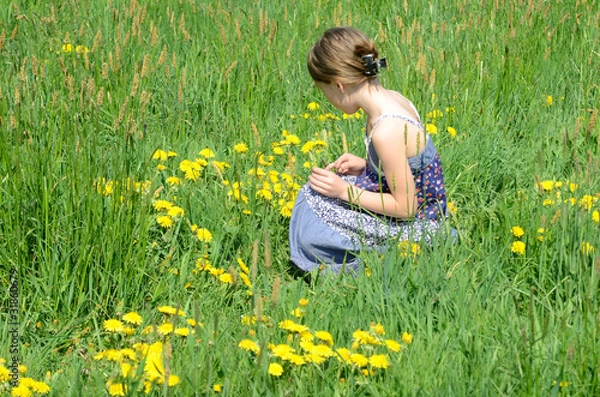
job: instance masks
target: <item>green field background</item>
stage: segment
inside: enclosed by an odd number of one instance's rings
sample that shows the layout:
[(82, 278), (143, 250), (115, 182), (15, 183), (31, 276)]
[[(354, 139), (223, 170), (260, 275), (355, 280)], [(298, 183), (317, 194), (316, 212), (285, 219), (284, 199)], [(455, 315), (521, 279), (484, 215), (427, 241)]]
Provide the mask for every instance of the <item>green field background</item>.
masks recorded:
[[(593, 0), (552, 1), (530, 0), (395, 2), (329, 0), (301, 1), (9, 1), (0, 10), (0, 356), (10, 365), (10, 272), (18, 274), (19, 342), (20, 377), (45, 382), (54, 396), (120, 395), (115, 385), (122, 385), (124, 395), (176, 395), (422, 396), (513, 395), (600, 395), (600, 119), (600, 6)], [(346, 116), (328, 104), (306, 71), (306, 53), (327, 28), (341, 25), (355, 26), (373, 38), (389, 65), (380, 78), (385, 87), (399, 91), (414, 102), (442, 158), (451, 213), (447, 224), (458, 231), (459, 240), (416, 249), (393, 243), (383, 254), (363, 253), (364, 270), (358, 276), (314, 273), (309, 283), (290, 274), (288, 239), (289, 211), (298, 188), (306, 182), (310, 165), (324, 165), (347, 150), (364, 156), (362, 113)], [(178, 375), (178, 385), (149, 381), (145, 361), (138, 361), (133, 374), (122, 376), (123, 359), (102, 359), (102, 352), (161, 342), (164, 372)], [(339, 353), (322, 356), (323, 363), (299, 343), (310, 335), (333, 352), (343, 347), (366, 357), (384, 355), (389, 365), (347, 363)], [(119, 320), (132, 311), (144, 318), (130, 333), (109, 331), (108, 319)], [(272, 346), (286, 343), (308, 358), (299, 366), (275, 354)], [(165, 213), (156, 202), (164, 199), (182, 210), (167, 228), (157, 222)], [(188, 326), (189, 336), (167, 332), (142, 332), (143, 327), (167, 324)], [(285, 319), (306, 327), (304, 336), (285, 328)], [(0, 371), (0, 392), (10, 396), (11, 387)], [(239, 342), (253, 340), (261, 352), (246, 351)], [(196, 173), (185, 175), (185, 160), (199, 165)], [(273, 362), (281, 365), (284, 373), (274, 376), (268, 369)], [(185, 316), (164, 314), (164, 305), (185, 312)], [(376, 339), (368, 343), (357, 337), (358, 329)], [(385, 340), (400, 342), (401, 350), (386, 348)]]

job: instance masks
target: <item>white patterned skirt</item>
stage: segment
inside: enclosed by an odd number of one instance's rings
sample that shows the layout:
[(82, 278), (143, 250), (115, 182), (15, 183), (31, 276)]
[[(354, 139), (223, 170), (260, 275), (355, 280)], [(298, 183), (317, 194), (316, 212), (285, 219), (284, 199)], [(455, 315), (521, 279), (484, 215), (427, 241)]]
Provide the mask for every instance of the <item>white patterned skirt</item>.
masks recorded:
[[(402, 241), (410, 241), (430, 243), (432, 236), (439, 231), (439, 223), (434, 220), (419, 220), (409, 221), (375, 215), (351, 206), (342, 200), (329, 198), (313, 191), (307, 182), (300, 190), (291, 216), (289, 236), (291, 260), (296, 266), (305, 271), (310, 271), (322, 265), (337, 274), (344, 269), (355, 272), (361, 268), (359, 253), (363, 250), (370, 251), (376, 249), (381, 251), (392, 244)], [(356, 176), (342, 176), (345, 181), (354, 184)]]

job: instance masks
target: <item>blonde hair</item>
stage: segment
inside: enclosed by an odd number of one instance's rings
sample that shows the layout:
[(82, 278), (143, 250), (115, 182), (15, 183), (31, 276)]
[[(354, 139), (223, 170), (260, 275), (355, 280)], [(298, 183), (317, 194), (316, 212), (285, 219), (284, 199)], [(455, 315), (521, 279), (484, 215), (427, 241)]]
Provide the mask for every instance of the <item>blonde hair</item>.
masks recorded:
[(380, 56), (374, 44), (363, 32), (351, 27), (337, 27), (327, 30), (314, 45), (309, 52), (307, 62), (308, 70), (314, 81), (318, 82), (329, 83), (335, 80), (343, 84), (353, 85), (362, 83), (368, 78), (365, 74), (367, 69), (362, 60), (363, 56), (370, 54), (376, 59)]

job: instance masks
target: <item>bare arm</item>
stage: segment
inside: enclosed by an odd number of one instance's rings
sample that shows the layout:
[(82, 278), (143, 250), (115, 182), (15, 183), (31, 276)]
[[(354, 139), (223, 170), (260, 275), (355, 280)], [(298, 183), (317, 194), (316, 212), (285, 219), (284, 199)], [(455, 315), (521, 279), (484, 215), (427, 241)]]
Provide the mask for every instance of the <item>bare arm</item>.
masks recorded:
[(347, 183), (337, 175), (325, 169), (313, 168), (309, 180), (313, 189), (318, 192), (329, 197), (335, 197), (359, 206), (369, 211), (393, 217), (404, 219), (413, 217), (416, 211), (415, 183), (408, 162), (406, 151), (407, 144), (405, 134), (398, 133), (398, 123), (385, 123), (379, 127), (372, 140), (380, 160), (391, 193), (380, 193), (367, 191)]

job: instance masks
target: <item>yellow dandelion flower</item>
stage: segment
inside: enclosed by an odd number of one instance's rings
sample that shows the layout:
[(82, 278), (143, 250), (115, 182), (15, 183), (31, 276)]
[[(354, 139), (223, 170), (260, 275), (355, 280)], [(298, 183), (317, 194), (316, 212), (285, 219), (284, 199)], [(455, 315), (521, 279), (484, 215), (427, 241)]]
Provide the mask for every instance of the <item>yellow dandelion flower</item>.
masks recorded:
[(332, 336), (329, 332), (325, 331), (317, 331), (314, 333), (315, 337), (324, 342), (329, 344), (330, 346), (334, 344), (334, 342)]
[(552, 106), (553, 102), (553, 97), (551, 96), (547, 96), (546, 98), (546, 102), (548, 106)]
[(384, 354), (378, 354), (371, 356), (369, 359), (369, 363), (371, 367), (376, 368), (385, 369), (389, 367), (389, 362), (387, 358)]
[(554, 181), (550, 180), (545, 180), (538, 183), (538, 187), (546, 192), (550, 192), (554, 189), (553, 188), (555, 185)]
[(120, 362), (120, 367), (122, 376), (126, 378), (127, 377), (130, 375), (134, 375), (134, 372), (132, 372), (133, 367), (134, 368), (132, 364), (126, 362), (122, 362), (121, 364)]
[(225, 270), (220, 268), (215, 268), (211, 267), (208, 271), (211, 275), (218, 278), (220, 276), (225, 273)]
[(270, 345), (269, 348), (273, 354), (275, 356), (282, 359), (287, 360), (291, 354), (295, 353), (295, 349), (290, 346), (286, 344), (281, 344), (277, 345)]
[(290, 218), (292, 214), (293, 208), (295, 204), (295, 202), (293, 201), (287, 201), (281, 208), (280, 213), (283, 217), (288, 218)]
[(239, 275), (243, 282), (248, 288), (252, 288), (252, 284), (247, 274), (243, 272), (242, 271)]
[(384, 341), (388, 349), (393, 352), (399, 352), (401, 349), (401, 344), (395, 340), (389, 339)]
[(447, 206), (448, 212), (452, 215), (456, 215), (457, 213), (457, 208), (456, 203), (448, 201), (450, 202), (447, 202)]
[(233, 146), (233, 150), (238, 153), (244, 153), (248, 152), (249, 149), (246, 143), (239, 143)]
[(261, 189), (256, 192), (256, 197), (259, 198), (266, 200), (264, 201), (269, 201), (273, 199), (273, 195), (271, 191), (267, 189)]
[(314, 141), (307, 141), (301, 148), (301, 152), (305, 154), (307, 154), (313, 150), (315, 146), (315, 145)]
[(518, 238), (522, 237), (525, 234), (523, 229), (519, 226), (513, 226), (510, 230), (513, 235)]
[(177, 313), (177, 309), (174, 307), (165, 305), (164, 306), (160, 306), (157, 310), (162, 313), (164, 314), (168, 314), (170, 315), (175, 314)]
[(250, 270), (241, 258), (236, 258), (236, 260), (239, 266), (244, 273), (249, 274)]
[(336, 349), (337, 357), (338, 361), (342, 362), (342, 361), (348, 364), (352, 363), (350, 350), (346, 348), (338, 348), (340, 349)]
[(304, 307), (308, 305), (309, 304), (309, 300), (305, 298), (303, 298), (299, 300), (299, 305), (300, 307)]
[(434, 124), (428, 123), (425, 126), (426, 132), (431, 135), (434, 135), (438, 133), (438, 128)]
[(31, 396), (31, 392), (27, 386), (27, 385), (23, 384), (19, 384), (18, 386), (12, 388), (11, 391), (11, 397), (29, 397)]
[(123, 321), (128, 322), (126, 323), (137, 325), (141, 325), (141, 324), (143, 320), (141, 316), (138, 313), (134, 312), (129, 312), (122, 317)]
[(317, 102), (311, 102), (307, 105), (307, 109), (312, 111), (317, 110), (321, 107), (320, 106)]
[(227, 284), (231, 284), (233, 283), (233, 279), (230, 273), (224, 273), (220, 275), (219, 274), (218, 278), (221, 283)]
[(377, 324), (371, 323), (371, 330), (377, 334), (380, 335), (385, 335), (385, 331), (384, 326), (378, 323)]
[(359, 353), (354, 353), (350, 355), (350, 361), (359, 368), (367, 366), (369, 362), (368, 358), (363, 355)]
[(109, 386), (109, 394), (112, 396), (126, 396), (127, 388), (126, 386), (121, 383), (114, 383)]
[(215, 156), (215, 154), (211, 149), (207, 148), (204, 148), (199, 152), (200, 156), (201, 156), (207, 159), (216, 157)]
[(308, 327), (304, 326), (305, 325), (298, 324), (291, 320), (283, 320), (278, 324), (279, 328), (292, 332), (301, 333), (307, 331), (308, 331)]
[(161, 161), (165, 161), (168, 159), (168, 155), (166, 151), (159, 149), (157, 150), (156, 150), (152, 156), (152, 159)]
[(156, 218), (156, 220), (159, 225), (164, 228), (169, 228), (171, 227), (173, 223), (173, 219), (170, 216), (164, 215)]
[(310, 352), (315, 346), (315, 345), (312, 341), (305, 339), (303, 340), (301, 340), (301, 342), (299, 344), (303, 351)]
[(200, 176), (200, 172), (203, 168), (203, 164), (197, 161), (192, 162), (186, 158), (185, 160), (181, 161), (179, 165), (180, 170), (185, 173), (185, 178), (188, 179), (195, 180)]
[[(6, 382), (9, 380), (10, 372), (7, 368), (2, 365), (0, 365), (0, 383)], [(96, 356), (94, 356), (94, 359), (96, 359)]]
[(290, 134), (286, 136), (285, 140), (284, 140), (286, 144), (293, 145), (299, 145), (301, 142), (300, 138), (297, 136), (293, 134)]
[(378, 345), (382, 343), (376, 338), (372, 336), (369, 332), (358, 329), (358, 330), (353, 333), (353, 337), (356, 342), (360, 345)]
[(403, 332), (402, 337), (402, 341), (407, 344), (411, 344), (413, 340), (413, 335), (407, 332)]
[(280, 364), (276, 363), (270, 363), (268, 368), (268, 372), (270, 375), (278, 377), (282, 375), (283, 373), (283, 368)]
[(308, 353), (302, 358), (304, 358), (306, 362), (311, 362), (316, 364), (320, 364), (326, 361), (328, 357), (314, 353)]
[(258, 344), (258, 343), (249, 339), (243, 339), (245, 340), (240, 341), (238, 345), (238, 347), (244, 350), (254, 352), (255, 354), (259, 354), (260, 352), (260, 348)]
[(136, 353), (133, 349), (129, 348), (124, 348), (119, 351), (121, 358), (125, 358), (129, 359), (133, 361), (136, 361), (137, 359)]
[(153, 203), (153, 208), (154, 206), (155, 210), (160, 211), (164, 210), (167, 211), (175, 205), (171, 202), (166, 200), (155, 200)]
[(511, 244), (510, 248), (512, 252), (517, 254), (520, 255), (524, 255), (525, 253), (526, 246), (524, 242), (520, 241), (515, 241)]
[(212, 162), (213, 165), (223, 172), (226, 168), (230, 168), (230, 164), (228, 162), (222, 161), (216, 161), (216, 160)]
[(319, 345), (314, 345), (310, 350), (311, 355), (312, 354), (317, 355), (324, 357), (330, 357), (334, 355), (335, 354), (333, 350), (327, 345), (321, 344), (317, 344)]
[(312, 341), (316, 338), (315, 337), (309, 330), (307, 330), (300, 333), (301, 342), (302, 341)]
[(51, 390), (50, 386), (48, 385), (44, 382), (40, 381), (33, 381), (31, 385), (30, 384), (30, 389), (35, 392), (41, 394), (48, 394)]
[(162, 171), (166, 169), (166, 166), (162, 164), (158, 164), (157, 167), (156, 167), (158, 171)]
[(170, 186), (181, 185), (181, 180), (180, 178), (175, 176), (171, 176), (171, 177), (166, 178), (166, 183), (170, 185)]
[(213, 386), (213, 391), (217, 393), (221, 393), (222, 391), (222, 387), (223, 385), (215, 383)]
[(211, 242), (213, 237), (211, 232), (208, 229), (204, 228), (200, 228), (196, 230), (196, 233), (197, 237), (200, 241), (208, 243)]
[(104, 352), (104, 358), (105, 358), (109, 361), (114, 361), (116, 362), (120, 360), (123, 355), (120, 350), (114, 349), (109, 349)]
[(594, 210), (592, 214), (592, 220), (597, 223), (600, 223), (600, 212), (598, 210)]
[(174, 330), (174, 333), (177, 335), (184, 336), (186, 337), (190, 335), (190, 329), (186, 327), (182, 327)]
[(173, 207), (169, 208), (167, 212), (169, 216), (174, 217), (180, 217), (184, 216), (185, 212), (184, 209), (178, 206), (171, 206)]
[(114, 319), (105, 320), (103, 325), (105, 330), (109, 332), (122, 332), (125, 328), (123, 324), (120, 320)]
[(455, 138), (457, 133), (455, 128), (448, 126), (447, 129), (447, 131), (451, 138)]
[(171, 334), (173, 332), (174, 328), (173, 324), (166, 322), (157, 327), (157, 329), (158, 333), (164, 336), (167, 335)]
[(301, 356), (297, 354), (291, 354), (287, 357), (286, 361), (288, 361), (292, 363), (297, 366), (300, 366), (305, 364), (306, 363), (305, 359)]

